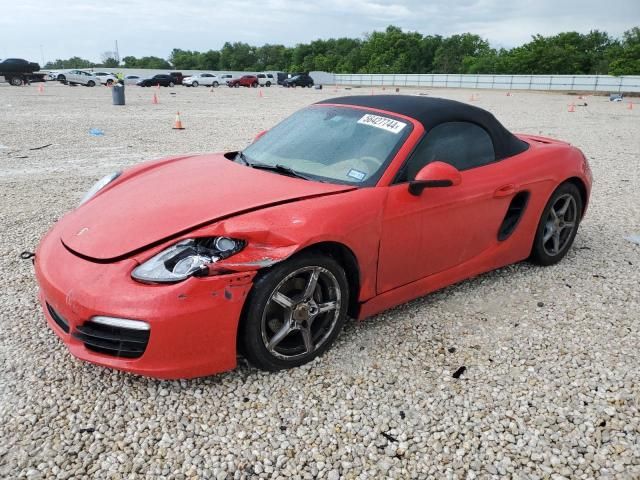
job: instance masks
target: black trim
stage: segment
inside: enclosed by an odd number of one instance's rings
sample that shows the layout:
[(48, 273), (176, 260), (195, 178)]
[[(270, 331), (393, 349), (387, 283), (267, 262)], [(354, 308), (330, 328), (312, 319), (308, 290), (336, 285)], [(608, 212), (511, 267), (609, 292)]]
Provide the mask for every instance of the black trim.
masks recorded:
[(76, 329), (72, 334), (73, 337), (83, 342), (87, 349), (108, 355), (126, 358), (139, 358), (144, 352), (148, 343), (150, 334), (149, 330), (140, 330), (118, 327), (114, 327), (93, 322), (94, 321), (87, 321)]
[(55, 310), (53, 308), (49, 303), (46, 303), (46, 307), (49, 314), (54, 321), (64, 332), (68, 334), (70, 330), (68, 322)]
[(515, 230), (519, 223), (527, 207), (530, 195), (530, 191), (520, 191), (514, 195), (508, 208), (502, 223), (498, 231), (498, 235), (497, 237), (499, 241), (503, 241), (509, 238)]
[(409, 192), (413, 195), (420, 195), (425, 188), (436, 188), (449, 187), (453, 186), (453, 181), (444, 179), (446, 180), (414, 180), (409, 183)]

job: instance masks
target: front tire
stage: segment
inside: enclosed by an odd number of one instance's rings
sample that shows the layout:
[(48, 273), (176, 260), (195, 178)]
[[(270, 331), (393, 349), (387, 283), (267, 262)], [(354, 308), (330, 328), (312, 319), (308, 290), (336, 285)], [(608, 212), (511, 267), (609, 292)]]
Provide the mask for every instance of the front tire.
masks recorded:
[(558, 263), (567, 253), (573, 242), (581, 220), (583, 207), (581, 195), (574, 183), (563, 183), (555, 190), (544, 209), (537, 228), (530, 260), (538, 265), (547, 266)]
[(91, 80), (87, 82), (87, 86), (89, 87), (93, 87), (95, 86), (95, 82)]
[(169, 82), (168, 86), (172, 88), (175, 86), (174, 82)]
[(192, 85), (194, 88), (198, 87), (199, 83), (196, 81), (195, 80), (192, 84)]
[(219, 83), (216, 81), (214, 81), (212, 85), (215, 89), (216, 88), (219, 86)]
[(323, 354), (333, 343), (346, 321), (350, 293), (344, 269), (332, 258), (315, 253), (308, 253), (299, 255), (278, 264), (261, 275), (255, 282), (246, 304), (239, 331), (239, 348), (252, 365), (264, 370), (273, 371), (296, 367), (304, 364)]

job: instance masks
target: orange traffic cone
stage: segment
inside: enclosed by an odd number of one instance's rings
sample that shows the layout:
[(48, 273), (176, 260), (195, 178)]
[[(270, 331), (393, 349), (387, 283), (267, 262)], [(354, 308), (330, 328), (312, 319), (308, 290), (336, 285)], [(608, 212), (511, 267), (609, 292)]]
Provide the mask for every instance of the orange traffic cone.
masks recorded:
[(182, 125), (179, 112), (177, 112), (174, 124), (173, 129), (177, 129), (180, 130), (184, 129), (183, 125)]
[(575, 112), (575, 104), (573, 103), (571, 103), (568, 108), (568, 112)]
[(157, 83), (156, 88), (157, 89), (159, 90), (160, 89), (160, 85), (161, 84)]
[(156, 93), (154, 93), (152, 99), (152, 104), (159, 104), (159, 101), (157, 96)]
[(38, 87), (38, 90), (39, 94), (45, 93), (44, 92), (44, 83), (40, 83)]
[(633, 108), (633, 102), (630, 101), (628, 104), (628, 105), (627, 109), (632, 110)]
[(264, 98), (264, 96), (262, 92), (262, 89), (259, 88), (258, 91), (258, 97), (260, 98)]

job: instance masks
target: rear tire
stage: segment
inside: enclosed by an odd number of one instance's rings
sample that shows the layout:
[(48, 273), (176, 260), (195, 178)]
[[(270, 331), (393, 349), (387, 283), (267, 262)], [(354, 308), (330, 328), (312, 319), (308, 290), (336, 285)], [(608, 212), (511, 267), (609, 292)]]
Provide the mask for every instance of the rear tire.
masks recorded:
[(266, 82), (266, 87), (270, 87), (271, 86), (271, 82), (269, 81)]
[(530, 259), (534, 263), (544, 266), (556, 264), (565, 256), (573, 243), (582, 217), (582, 199), (578, 189), (573, 183), (563, 183), (555, 190), (544, 209), (537, 228)]
[(214, 81), (212, 85), (215, 89), (216, 88), (219, 86), (219, 83), (216, 81)]
[(195, 80), (192, 84), (192, 85), (194, 88), (198, 87), (199, 83), (196, 81)]
[(336, 339), (346, 320), (350, 293), (344, 269), (333, 258), (315, 253), (306, 253), (294, 257), (278, 264), (259, 275), (247, 299), (239, 329), (239, 348), (252, 365), (264, 370), (273, 371), (296, 367), (304, 364), (323, 354)]
[(19, 86), (23, 85), (23, 81), (22, 78), (18, 77), (11, 77), (9, 81), (10, 85), (15, 86)]
[(174, 82), (169, 82), (168, 86), (170, 87), (174, 87), (175, 83), (174, 85)]
[(87, 82), (87, 86), (89, 87), (93, 87), (95, 86), (95, 82), (91, 80)]

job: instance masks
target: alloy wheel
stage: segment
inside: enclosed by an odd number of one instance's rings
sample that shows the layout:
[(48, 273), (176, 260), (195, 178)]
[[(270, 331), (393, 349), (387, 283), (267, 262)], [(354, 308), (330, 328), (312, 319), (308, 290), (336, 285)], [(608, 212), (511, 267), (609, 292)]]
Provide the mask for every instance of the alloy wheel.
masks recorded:
[(334, 330), (339, 319), (342, 299), (340, 285), (332, 272), (325, 268), (317, 266), (308, 266), (297, 269), (284, 278), (276, 287), (271, 294), (262, 315), (261, 330), (262, 340), (269, 353), (280, 359), (291, 360), (311, 355), (322, 346)]
[(561, 253), (567, 246), (571, 240), (573, 232), (577, 224), (577, 207), (575, 199), (572, 195), (567, 193), (558, 197), (549, 210), (545, 224), (542, 243), (545, 253), (550, 256), (555, 256)]

